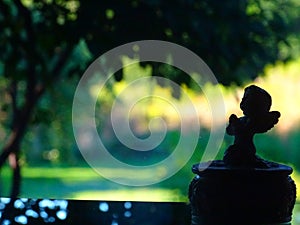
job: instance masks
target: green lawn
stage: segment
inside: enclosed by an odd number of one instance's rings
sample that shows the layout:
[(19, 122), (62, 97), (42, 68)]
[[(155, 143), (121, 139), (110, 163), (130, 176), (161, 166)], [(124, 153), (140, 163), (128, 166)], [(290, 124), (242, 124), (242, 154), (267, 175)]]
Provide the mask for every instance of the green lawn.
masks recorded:
[[(22, 188), (20, 197), (33, 198), (79, 199), (86, 200), (114, 200), (147, 201), (174, 202), (187, 201), (187, 192), (189, 183), (193, 175), (191, 173), (190, 177), (186, 176), (182, 171), (165, 181), (154, 185), (143, 187), (133, 187), (117, 184), (102, 177), (91, 168), (87, 167), (24, 167), (22, 170)], [(1, 196), (8, 196), (10, 187), (10, 182), (11, 172), (8, 167), (2, 169), (1, 184)], [(300, 173), (294, 172), (292, 177), (296, 181), (298, 188), (300, 185)], [(111, 169), (112, 174), (116, 172), (120, 175), (120, 171)], [(298, 202), (300, 201), (299, 195), (297, 198)]]
[[(113, 182), (102, 177), (90, 167), (24, 167), (22, 170), (22, 178), (21, 193), (20, 197), (33, 198), (75, 199), (87, 200), (91, 200), (146, 201), (175, 202), (188, 201), (187, 194), (188, 190), (188, 186), (193, 176), (192, 172), (187, 169), (181, 171), (170, 178), (157, 184), (144, 187), (134, 187), (121, 185)], [(10, 168), (6, 167), (1, 170), (0, 196), (9, 196), (11, 177), (11, 173)], [(292, 176), (299, 188), (300, 186), (300, 173), (295, 171)], [(119, 169), (109, 169), (113, 173), (117, 174), (118, 176), (122, 175)], [(300, 195), (297, 196), (297, 201), (300, 202)], [(127, 170), (122, 172), (126, 174)]]
[[(186, 194), (190, 178), (180, 180), (178, 176), (174, 176), (170, 179), (155, 185), (153, 185), (146, 187), (133, 187), (117, 184), (102, 177), (90, 167), (24, 167), (22, 170), (22, 186), (20, 197), (37, 198), (56, 198), (73, 199), (96, 200), (120, 200), (143, 201), (171, 201), (175, 202), (188, 200)], [(1, 184), (1, 195), (6, 197), (9, 193), (11, 172), (7, 167), (2, 169)], [(110, 169), (112, 173), (122, 175), (118, 169)], [(127, 171), (123, 171), (124, 175)]]

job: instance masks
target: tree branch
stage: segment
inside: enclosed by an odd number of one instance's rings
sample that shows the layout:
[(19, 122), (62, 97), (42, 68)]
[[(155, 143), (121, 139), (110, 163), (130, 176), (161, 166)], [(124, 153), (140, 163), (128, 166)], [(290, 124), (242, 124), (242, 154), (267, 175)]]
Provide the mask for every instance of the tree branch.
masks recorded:
[[(27, 33), (28, 38), (26, 39), (30, 40), (29, 43), (36, 43), (36, 41), (34, 31), (32, 25), (32, 20), (30, 11), (22, 4), (20, 0), (14, 0), (14, 2), (21, 16), (20, 16), (24, 21), (25, 29)], [(30, 47), (33, 47), (33, 44), (31, 44)]]
[[(10, 98), (11, 96), (12, 106), (12, 114), (13, 112), (12, 121), (14, 121), (18, 116), (18, 112), (19, 112), (17, 104), (17, 81), (15, 80), (13, 80), (10, 85), (9, 92)], [(13, 127), (13, 124), (11, 124), (11, 127)]]
[(12, 185), (10, 197), (13, 198), (17, 198), (20, 191), (21, 172), (21, 169), (19, 164), (19, 160), (18, 153), (10, 153), (9, 158), (9, 162), (10, 166), (13, 171)]

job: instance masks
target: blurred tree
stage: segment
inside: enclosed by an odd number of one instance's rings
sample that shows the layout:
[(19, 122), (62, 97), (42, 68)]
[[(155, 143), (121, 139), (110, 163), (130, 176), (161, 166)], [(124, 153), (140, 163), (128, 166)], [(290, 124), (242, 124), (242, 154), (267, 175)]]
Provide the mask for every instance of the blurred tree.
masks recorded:
[[(300, 5), (295, 0), (282, 1), (250, 0), (228, 1), (220, 3), (218, 0), (202, 1), (193, 0), (185, 1), (180, 0), (170, 1), (155, 0), (151, 1), (131, 1), (130, 3), (122, 1), (110, 1), (101, 4), (101, 7), (92, 7), (96, 4), (92, 0), (84, 2), (78, 15), (78, 22), (81, 28), (79, 32), (85, 29), (86, 36), (84, 38), (93, 54), (98, 55), (119, 45), (132, 41), (148, 39), (159, 39), (174, 42), (190, 49), (202, 58), (214, 72), (219, 82), (227, 85), (233, 83), (242, 84), (248, 79), (252, 80), (261, 73), (266, 64), (271, 64), (279, 60), (289, 60), (294, 46), (290, 46), (290, 37), (300, 32), (298, 22), (300, 13), (299, 9)], [(189, 83), (189, 77), (179, 74), (171, 79), (179, 83)], [(288, 48), (290, 53), (283, 54), (282, 48)]]
[[(20, 189), (20, 167), (19, 163), (20, 145), (26, 131), (34, 113), (34, 110), (38, 100), (44, 93), (47, 88), (67, 74), (64, 70), (68, 61), (72, 55), (73, 51), (78, 43), (80, 37), (71, 35), (71, 30), (75, 28), (76, 10), (78, 5), (69, 5), (74, 1), (54, 1), (56, 2), (24, 1), (17, 0), (13, 1), (0, 1), (1, 12), (0, 23), (2, 30), (0, 37), (1, 47), (0, 46), (2, 69), (1, 73), (7, 84), (6, 90), (9, 97), (8, 101), (11, 106), (6, 109), (10, 116), (10, 134), (2, 150), (0, 157), (0, 167), (9, 157), (9, 163), (13, 171), (13, 182), (11, 196), (16, 198)], [(44, 114), (43, 118), (47, 117), (46, 111), (39, 111)], [(76, 67), (80, 67), (79, 63)]]
[[(280, 1), (252, 0), (227, 1), (221, 3), (217, 0), (202, 1), (190, 0), (186, 1), (180, 0), (165, 1), (161, 0), (142, 1), (138, 0), (123, 1), (71, 0), (2, 0), (0, 4), (0, 72), (5, 87), (2, 102), (2, 113), (6, 114), (9, 122), (10, 135), (3, 146), (0, 158), (0, 167), (8, 160), (13, 172), (13, 181), (11, 197), (17, 196), (20, 188), (20, 167), (19, 163), (20, 145), (30, 122), (39, 123), (47, 118), (48, 110), (37, 108), (38, 101), (48, 88), (71, 76), (80, 75), (85, 68), (88, 57), (83, 60), (76, 57), (75, 51), (82, 42), (86, 43), (92, 55), (91, 60), (108, 50), (128, 42), (146, 39), (158, 39), (174, 42), (189, 48), (200, 56), (212, 69), (221, 83), (226, 84), (233, 82), (240, 84), (245, 80), (255, 78), (262, 70), (266, 64), (273, 63), (278, 60), (288, 60), (291, 55), (286, 52), (282, 55), (283, 46), (288, 49), (290, 37), (296, 34), (296, 27), (299, 16), (297, 9), (297, 2), (293, 0)], [(172, 80), (181, 83), (190, 83), (189, 77), (176, 72)], [(116, 80), (122, 79), (122, 72), (117, 74)]]

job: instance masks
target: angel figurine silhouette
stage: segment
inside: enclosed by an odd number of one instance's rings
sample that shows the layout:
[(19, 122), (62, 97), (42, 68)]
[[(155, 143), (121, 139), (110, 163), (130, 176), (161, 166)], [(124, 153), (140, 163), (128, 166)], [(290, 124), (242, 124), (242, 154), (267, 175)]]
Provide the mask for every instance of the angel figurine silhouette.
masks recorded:
[(246, 88), (241, 102), (240, 107), (243, 112), (244, 116), (239, 118), (234, 114), (231, 115), (229, 119), (229, 124), (226, 129), (227, 133), (235, 137), (233, 145), (229, 146), (224, 155), (223, 160), (226, 166), (238, 166), (255, 167), (264, 168), (269, 167), (268, 162), (256, 155), (256, 149), (252, 139), (256, 133), (262, 133), (266, 132), (272, 128), (277, 124), (281, 113), (277, 111), (270, 111), (272, 100), (270, 94), (263, 89), (255, 85), (251, 85)]

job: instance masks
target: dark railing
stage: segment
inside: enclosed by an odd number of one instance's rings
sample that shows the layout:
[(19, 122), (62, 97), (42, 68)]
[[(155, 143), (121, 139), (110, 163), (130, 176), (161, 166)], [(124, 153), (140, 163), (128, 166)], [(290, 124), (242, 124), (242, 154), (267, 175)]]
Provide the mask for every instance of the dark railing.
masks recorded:
[[(97, 201), (75, 200), (33, 199), (22, 198), (18, 199), (0, 198), (0, 205), (1, 225), (24, 224), (33, 225), (50, 224), (61, 225), (59, 224), (78, 225), (86, 224), (91, 225), (133, 225), (191, 225), (191, 216), (189, 204), (185, 203), (150, 202), (135, 202), (129, 201), (125, 202), (109, 201)], [(294, 210), (292, 222), (287, 224), (296, 225), (300, 224), (300, 204), (296, 204)], [(239, 221), (241, 225), (245, 224), (243, 221)]]

